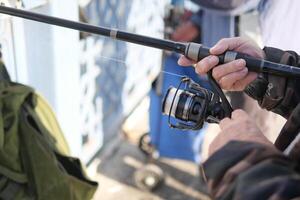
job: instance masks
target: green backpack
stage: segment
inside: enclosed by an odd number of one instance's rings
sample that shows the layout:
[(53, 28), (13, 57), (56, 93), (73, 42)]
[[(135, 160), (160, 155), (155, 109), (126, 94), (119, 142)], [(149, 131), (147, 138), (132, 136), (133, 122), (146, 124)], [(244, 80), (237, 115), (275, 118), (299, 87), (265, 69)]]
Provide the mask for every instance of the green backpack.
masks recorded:
[(92, 198), (97, 188), (98, 184), (88, 179), (79, 160), (68, 156), (69, 152), (68, 146), (66, 141), (54, 115), (50, 107), (42, 97), (35, 93), (33, 89), (27, 86), (16, 83), (10, 81), (9, 76), (3, 64), (0, 59), (0, 159), (0, 199), (8, 199), (16, 200), (20, 199), (57, 200), (86, 200)]

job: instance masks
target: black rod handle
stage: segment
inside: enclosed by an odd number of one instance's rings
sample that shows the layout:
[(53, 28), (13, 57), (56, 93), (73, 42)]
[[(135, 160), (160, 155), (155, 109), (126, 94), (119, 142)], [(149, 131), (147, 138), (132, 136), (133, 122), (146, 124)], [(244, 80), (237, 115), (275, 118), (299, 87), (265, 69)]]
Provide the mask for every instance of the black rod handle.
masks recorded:
[[(300, 68), (299, 68), (292, 66), (276, 63), (268, 61), (262, 59), (258, 59), (245, 54), (233, 51), (226, 51), (223, 55), (218, 55), (220, 64), (231, 62), (231, 61), (239, 59), (243, 59), (246, 61), (246, 65), (250, 72), (251, 71), (260, 73), (264, 72), (275, 75), (287, 77), (300, 77)], [(203, 46), (203, 45), (195, 43), (189, 43), (187, 46), (185, 53), (185, 56), (195, 61), (199, 61), (204, 58), (210, 55), (209, 48)]]

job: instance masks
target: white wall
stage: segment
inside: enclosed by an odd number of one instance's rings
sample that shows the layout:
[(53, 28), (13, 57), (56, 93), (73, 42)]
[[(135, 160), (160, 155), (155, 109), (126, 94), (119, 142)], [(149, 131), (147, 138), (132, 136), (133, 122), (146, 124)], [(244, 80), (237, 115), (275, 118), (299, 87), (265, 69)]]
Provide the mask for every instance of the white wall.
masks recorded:
[[(0, 17), (0, 32), (4, 31), (4, 40), (0, 34), (0, 41), (6, 42), (4, 55), (6, 63), (13, 80), (32, 86), (46, 98), (52, 106), (54, 110), (74, 156), (80, 156), (86, 163), (97, 151), (102, 145), (102, 141), (107, 142), (117, 133), (124, 118), (150, 89), (151, 83), (160, 70), (162, 51), (117, 41), (101, 37), (90, 37), (85, 41), (79, 41), (79, 32), (36, 22), (15, 18), (6, 18), (4, 24)], [(95, 15), (95, 21), (105, 21), (105, 25), (156, 37), (163, 37), (163, 20), (164, 10), (167, 0), (134, 0), (128, 1), (120, 0), (116, 1), (104, 0), (99, 0), (93, 8), (98, 8), (99, 12), (86, 12)], [(78, 1), (70, 0), (44, 0), (25, 0), (25, 6), (34, 6), (32, 11), (63, 18), (78, 21)], [(86, 73), (80, 71), (86, 67)], [(84, 142), (87, 134), (88, 142)], [(122, 59), (121, 62), (113, 58)], [(92, 19), (90, 23), (95, 23)]]
[[(62, 28), (20, 19), (13, 19), (13, 25), (16, 68), (16, 75), (14, 78), (19, 82), (27, 84), (33, 87), (47, 99), (53, 108), (57, 116), (63, 131), (70, 145), (71, 149), (73, 155), (79, 155), (81, 146), (81, 138), (79, 126), (79, 93), (78, 89), (79, 79), (79, 32)], [(33, 11), (73, 20), (78, 20), (78, 5), (77, 1), (71, 0), (51, 0), (50, 2), (39, 7), (33, 9)]]
[(264, 10), (261, 14), (261, 25), (263, 36), (263, 41), (265, 46), (277, 47), (286, 50), (291, 50), (296, 51), (299, 55), (300, 51), (300, 41), (299, 37), (300, 33), (300, 23), (299, 19), (300, 0), (278, 0), (276, 1), (267, 1), (266, 6)]

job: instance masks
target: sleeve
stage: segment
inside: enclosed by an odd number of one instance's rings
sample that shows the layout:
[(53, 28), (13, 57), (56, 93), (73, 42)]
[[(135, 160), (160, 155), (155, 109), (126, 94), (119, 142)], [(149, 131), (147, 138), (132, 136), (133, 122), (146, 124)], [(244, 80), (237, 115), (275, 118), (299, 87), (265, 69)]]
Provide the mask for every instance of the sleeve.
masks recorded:
[(203, 179), (203, 188), (206, 188), (206, 192), (214, 199), (245, 199), (249, 200), (266, 199), (292, 199), (300, 196), (300, 176), (297, 170), (298, 165), (274, 148), (256, 143), (252, 143), (236, 141), (231, 141), (213, 155), (204, 163), (202, 167), (205, 176)]
[[(261, 107), (274, 112), (286, 118), (288, 118), (294, 109), (300, 101), (300, 78), (287, 78), (266, 74), (260, 74), (256, 80), (246, 87), (245, 92), (251, 97), (257, 100)], [(274, 48), (269, 47), (265, 47), (264, 50), (266, 56), (266, 60), (278, 63), (285, 64), (293, 66), (300, 67), (300, 57), (295, 52), (289, 51), (284, 51)]]

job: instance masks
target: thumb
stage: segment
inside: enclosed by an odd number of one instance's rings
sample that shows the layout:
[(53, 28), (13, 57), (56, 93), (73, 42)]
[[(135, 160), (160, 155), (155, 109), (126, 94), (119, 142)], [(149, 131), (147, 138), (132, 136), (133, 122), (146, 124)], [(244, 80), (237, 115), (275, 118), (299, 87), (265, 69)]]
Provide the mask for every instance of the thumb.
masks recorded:
[(214, 55), (217, 55), (222, 54), (226, 51), (229, 50), (233, 50), (240, 46), (243, 42), (242, 38), (238, 37), (234, 37), (236, 38), (226, 38), (222, 39), (215, 44), (210, 50), (210, 53)]

